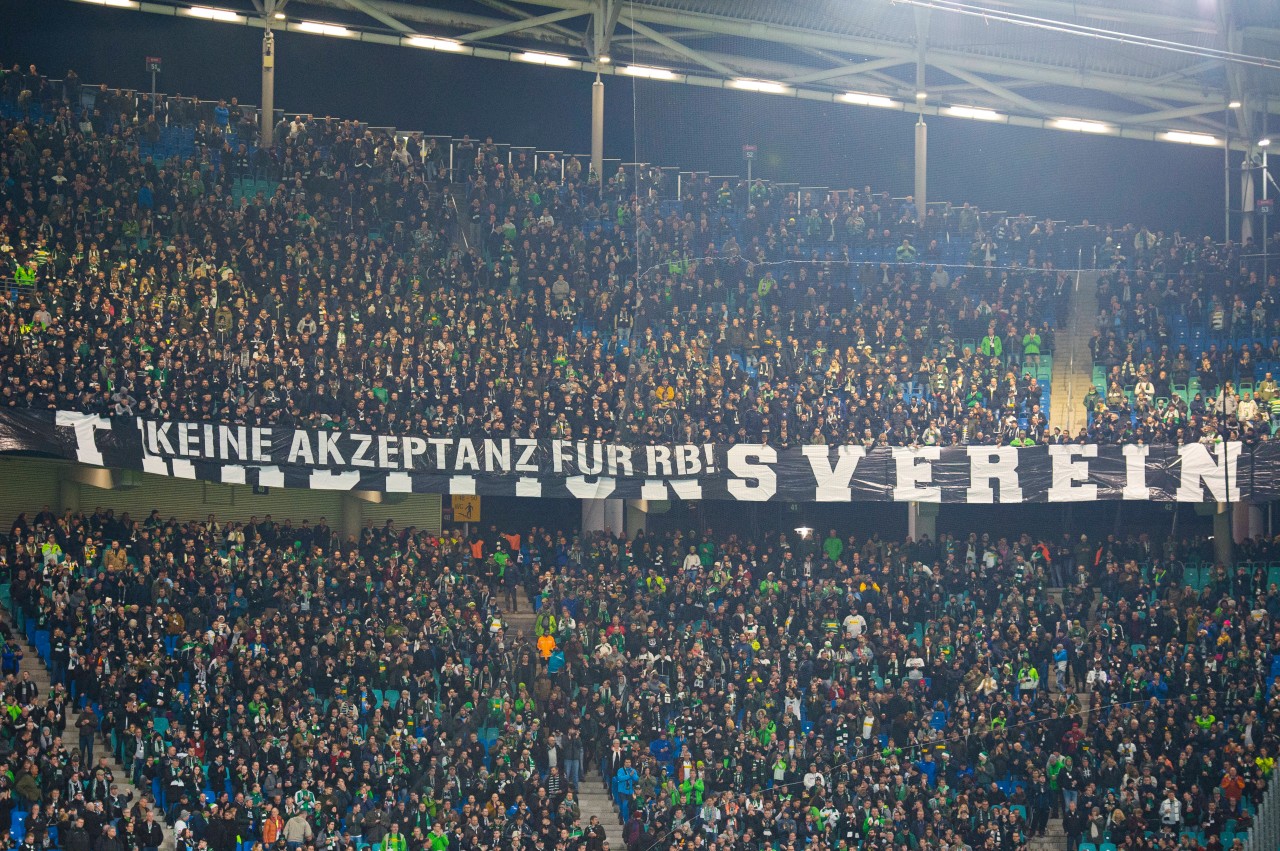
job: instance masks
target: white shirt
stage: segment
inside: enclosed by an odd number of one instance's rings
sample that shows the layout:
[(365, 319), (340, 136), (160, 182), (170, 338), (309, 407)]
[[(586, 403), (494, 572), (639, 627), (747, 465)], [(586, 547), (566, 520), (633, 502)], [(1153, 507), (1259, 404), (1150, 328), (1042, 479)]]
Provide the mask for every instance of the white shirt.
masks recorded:
[(847, 637), (853, 639), (860, 637), (866, 629), (867, 623), (865, 617), (858, 613), (852, 613), (844, 619), (843, 624)]

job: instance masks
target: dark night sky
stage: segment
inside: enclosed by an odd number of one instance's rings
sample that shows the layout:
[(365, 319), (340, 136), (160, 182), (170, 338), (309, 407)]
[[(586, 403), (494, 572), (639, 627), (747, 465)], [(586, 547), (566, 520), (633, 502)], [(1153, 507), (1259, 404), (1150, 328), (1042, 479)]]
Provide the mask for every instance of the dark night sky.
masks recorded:
[[(1076, 221), (1135, 222), (1222, 237), (1222, 158), (1221, 151), (983, 124), (959, 119), (930, 118), (930, 197)], [(277, 35), (277, 108), (327, 114), (434, 133), (492, 135), (496, 141), (574, 152), (589, 151), (590, 75), (581, 73), (287, 33)], [(756, 175), (816, 185), (873, 185), (899, 195), (911, 192), (914, 117), (903, 113), (614, 77), (606, 79), (606, 155), (722, 173), (741, 172), (741, 144), (759, 146)], [(83, 80), (147, 89), (144, 56), (159, 54), (165, 62), (159, 89), (207, 98), (236, 96), (246, 103), (258, 103), (260, 30), (100, 8), (54, 0), (0, 0), (0, 62), (33, 63), (54, 77), (74, 66)]]

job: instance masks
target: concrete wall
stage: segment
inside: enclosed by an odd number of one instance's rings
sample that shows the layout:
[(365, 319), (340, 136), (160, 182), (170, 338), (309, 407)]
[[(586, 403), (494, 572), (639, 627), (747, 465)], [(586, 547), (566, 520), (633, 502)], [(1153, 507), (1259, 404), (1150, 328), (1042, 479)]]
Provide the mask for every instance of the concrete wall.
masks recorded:
[[(270, 513), (276, 521), (326, 518), (331, 527), (342, 528), (343, 510), (358, 509), (360, 520), (381, 525), (392, 518), (401, 529), (410, 525), (436, 532), (441, 528), (441, 496), (420, 494), (406, 495), (403, 500), (373, 504), (340, 492), (272, 488), (268, 494), (254, 494), (251, 486), (226, 485), (142, 474), (121, 475), (118, 471), (107, 471), (66, 462), (0, 456), (0, 528), (6, 533), (19, 512), (33, 515), (47, 505), (57, 513), (70, 508), (90, 513), (99, 507), (114, 509), (118, 515), (126, 511), (141, 519), (157, 508), (165, 518), (202, 519), (212, 513), (220, 520), (244, 521)], [(97, 485), (117, 484), (109, 490)]]

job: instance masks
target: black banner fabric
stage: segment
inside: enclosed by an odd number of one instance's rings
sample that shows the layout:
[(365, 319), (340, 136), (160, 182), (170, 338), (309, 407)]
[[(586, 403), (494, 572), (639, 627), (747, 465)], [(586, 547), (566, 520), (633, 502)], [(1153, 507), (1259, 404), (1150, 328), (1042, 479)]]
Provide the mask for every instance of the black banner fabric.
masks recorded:
[(100, 417), (79, 413), (8, 409), (0, 412), (0, 452), (34, 454), (182, 478), (271, 487), (499, 496), (819, 502), (879, 501), (969, 503), (1069, 502), (1114, 499), (1191, 502), (1248, 500), (1258, 502), (1280, 498), (1280, 443), (1266, 442), (1247, 449), (1240, 444), (1171, 446), (902, 447), (812, 446), (781, 448), (757, 444), (692, 444), (633, 446), (587, 441), (429, 437)]

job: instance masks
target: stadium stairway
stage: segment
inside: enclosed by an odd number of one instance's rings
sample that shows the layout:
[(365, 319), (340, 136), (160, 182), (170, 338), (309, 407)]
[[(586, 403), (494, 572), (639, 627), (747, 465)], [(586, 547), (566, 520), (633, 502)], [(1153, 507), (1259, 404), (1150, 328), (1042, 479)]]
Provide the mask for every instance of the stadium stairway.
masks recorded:
[[(52, 685), (48, 670), (42, 661), (37, 647), (25, 637), (23, 630), (19, 629), (8, 611), (0, 615), (15, 640), (20, 640), (24, 646), (18, 671), (29, 673), (32, 681), (36, 684), (42, 698), (50, 693)], [(146, 796), (130, 781), (128, 771), (117, 761), (110, 745), (100, 732), (94, 749), (95, 765), (101, 757), (106, 757), (113, 776), (113, 783), (135, 803), (150, 798), (149, 792)], [(155, 810), (164, 835), (161, 851), (172, 851), (175, 846), (173, 831), (158, 806)], [(76, 724), (80, 716), (78, 712), (67, 718), (67, 729), (62, 736), (67, 748), (77, 748), (78, 737)]]
[(1101, 270), (1080, 270), (1071, 293), (1068, 324), (1057, 332), (1051, 390), (1050, 427), (1061, 427), (1066, 434), (1074, 434), (1088, 423), (1083, 401), (1092, 383), (1092, 358), (1088, 344), (1096, 327), (1098, 278), (1103, 274)]
[[(618, 811), (611, 797), (607, 782), (600, 777), (599, 771), (586, 760), (583, 766), (583, 775), (578, 785), (577, 798), (580, 810), (580, 820), (584, 829), (589, 826), (592, 815), (598, 817), (601, 825), (605, 830), (606, 839), (611, 836), (617, 839), (621, 836)], [(503, 612), (509, 632), (533, 644), (535, 614), (527, 598), (520, 598), (520, 609), (514, 612)], [(612, 847), (620, 847), (620, 843), (615, 841)]]
[(599, 776), (599, 772), (588, 766), (584, 766), (584, 774), (579, 784), (578, 801), (581, 814), (581, 822), (584, 828), (589, 825), (592, 816), (597, 816), (605, 832), (605, 840), (614, 837), (613, 847), (621, 847), (622, 843), (618, 840), (622, 835), (617, 808), (611, 797), (606, 784)]
[[(1028, 851), (1075, 851), (1075, 849), (1067, 849), (1067, 839), (1061, 818), (1050, 818), (1046, 827), (1046, 835), (1042, 837), (1031, 837), (1028, 842)], [(1082, 710), (1082, 728), (1087, 731), (1089, 727), (1088, 709), (1090, 705), (1090, 692), (1078, 689), (1075, 693), (1077, 702)], [(1060, 606), (1062, 602), (1062, 588), (1052, 588), (1046, 591)], [(1096, 623), (1096, 606), (1091, 606), (1089, 619), (1084, 627), (1090, 631)], [(1054, 677), (1051, 672), (1046, 679), (1051, 692), (1058, 694), (1058, 690), (1053, 687)], [(1079, 684), (1074, 682), (1073, 687), (1079, 689)], [(1096, 292), (1096, 278), (1094, 288)]]

